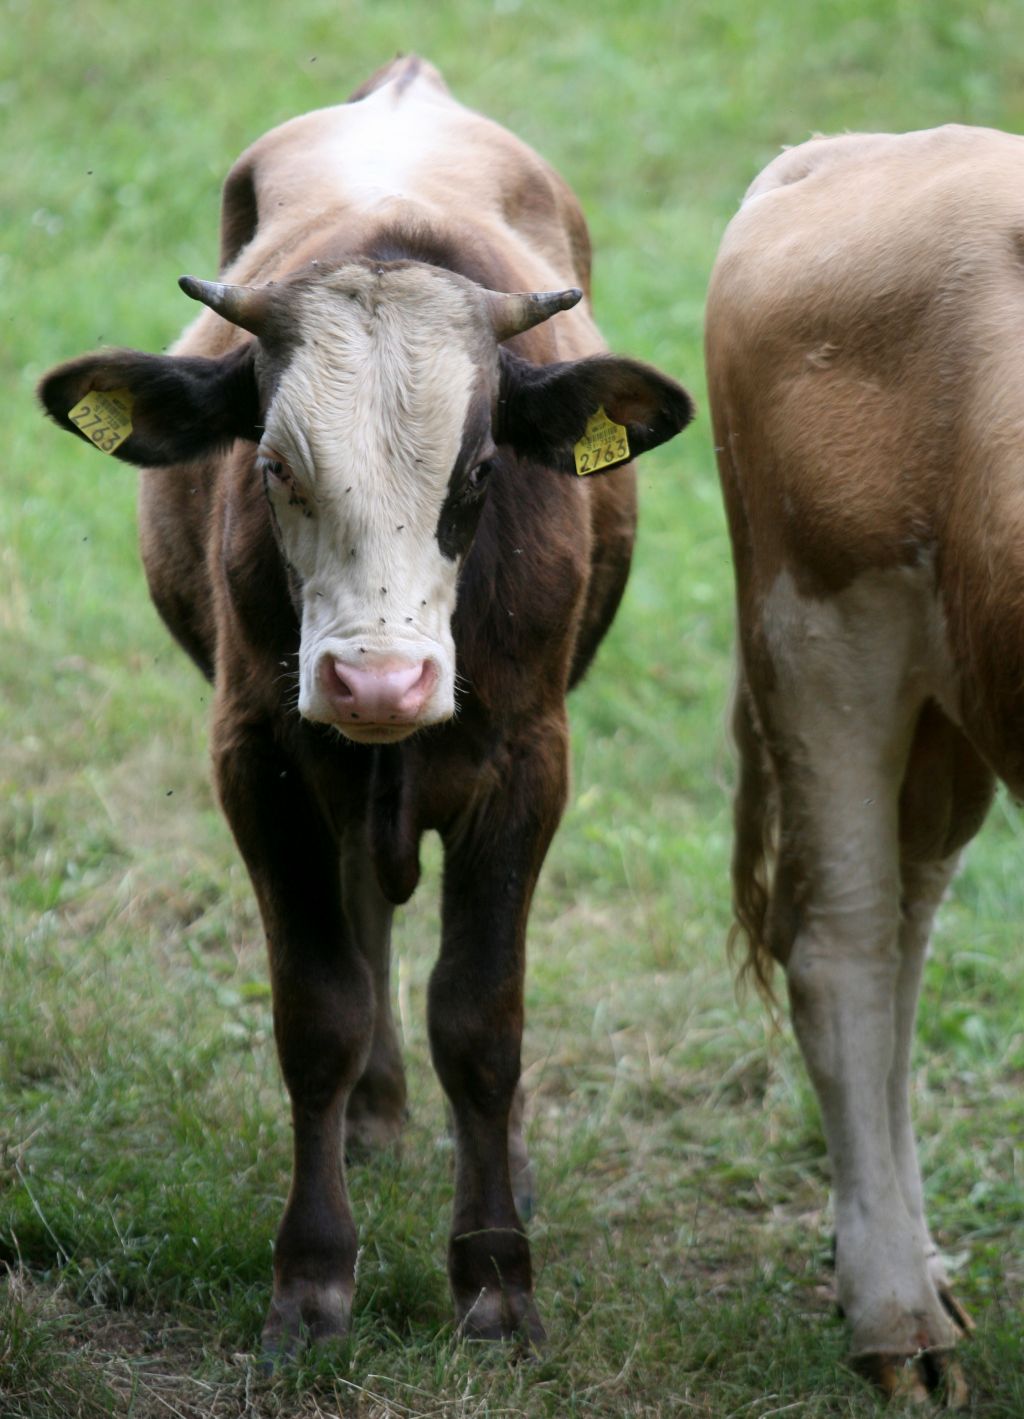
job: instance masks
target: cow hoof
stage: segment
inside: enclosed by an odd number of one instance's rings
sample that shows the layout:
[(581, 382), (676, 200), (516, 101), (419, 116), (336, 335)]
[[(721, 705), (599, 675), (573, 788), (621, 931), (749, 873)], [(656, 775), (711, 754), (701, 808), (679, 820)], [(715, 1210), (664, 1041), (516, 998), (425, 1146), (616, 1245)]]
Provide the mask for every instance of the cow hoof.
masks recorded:
[(397, 1145), (408, 1118), (405, 1080), (400, 1058), (396, 1057), (373, 1058), (350, 1094), (346, 1105), (344, 1153), (347, 1163), (358, 1162)]
[(366, 1112), (354, 1116), (350, 1115), (346, 1120), (345, 1139), (345, 1160), (347, 1165), (358, 1164), (389, 1149), (395, 1149), (399, 1146), (407, 1115), (404, 1109), (399, 1115), (385, 1115)]
[(531, 1294), (520, 1290), (483, 1288), (468, 1306), (460, 1310), (457, 1320), (460, 1332), (464, 1338), (482, 1341), (516, 1341), (527, 1351), (538, 1350), (546, 1344), (546, 1332)]
[(939, 1406), (951, 1410), (958, 1410), (968, 1406), (969, 1392), (961, 1367), (950, 1350), (926, 1350), (910, 1356), (873, 1353), (858, 1355), (851, 1360), (852, 1368), (872, 1384), (888, 1399), (906, 1404)]
[(350, 1298), (341, 1286), (299, 1282), (279, 1291), (273, 1296), (261, 1337), (261, 1369), (267, 1373), (294, 1359), (306, 1346), (344, 1339), (349, 1332), (351, 1308)]

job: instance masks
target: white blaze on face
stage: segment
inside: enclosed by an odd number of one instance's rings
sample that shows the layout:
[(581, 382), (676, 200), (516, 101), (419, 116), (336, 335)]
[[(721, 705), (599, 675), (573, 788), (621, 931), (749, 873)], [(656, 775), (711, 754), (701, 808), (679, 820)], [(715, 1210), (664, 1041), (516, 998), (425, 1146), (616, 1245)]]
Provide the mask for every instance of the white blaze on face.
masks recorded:
[(363, 264), (341, 268), (317, 283), (297, 287), (290, 307), (296, 338), (271, 393), (261, 451), (266, 459), (282, 460), (281, 476), (266, 479), (285, 555), (303, 583), (298, 707), (303, 717), (334, 723), (352, 738), (377, 742), (402, 738), (415, 728), (451, 717), (454, 709), (455, 654), (450, 624), (456, 598), (457, 562), (443, 555), (437, 537), (439, 516), (462, 443), (472, 393), (480, 386), (484, 325), (480, 309), (456, 282), (418, 265), (377, 267)]

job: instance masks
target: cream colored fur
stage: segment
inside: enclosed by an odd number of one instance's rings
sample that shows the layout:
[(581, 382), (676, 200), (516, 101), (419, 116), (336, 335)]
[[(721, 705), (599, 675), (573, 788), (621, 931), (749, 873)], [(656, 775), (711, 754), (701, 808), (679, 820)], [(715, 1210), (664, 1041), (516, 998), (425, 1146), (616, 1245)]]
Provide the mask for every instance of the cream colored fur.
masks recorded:
[(271, 491), (287, 557), (302, 579), (299, 709), (308, 718), (334, 718), (318, 684), (317, 670), (324, 656), (370, 662), (432, 660), (440, 674), (422, 723), (447, 719), (454, 709), (455, 660), (450, 621), (455, 602), (458, 566), (440, 552), (436, 531), (478, 371), (472, 354), (482, 345), (480, 308), (459, 285), (418, 265), (388, 270), (353, 264), (302, 294), (293, 315), (303, 341), (285, 368), (267, 415), (262, 447), (285, 458), (294, 479)]

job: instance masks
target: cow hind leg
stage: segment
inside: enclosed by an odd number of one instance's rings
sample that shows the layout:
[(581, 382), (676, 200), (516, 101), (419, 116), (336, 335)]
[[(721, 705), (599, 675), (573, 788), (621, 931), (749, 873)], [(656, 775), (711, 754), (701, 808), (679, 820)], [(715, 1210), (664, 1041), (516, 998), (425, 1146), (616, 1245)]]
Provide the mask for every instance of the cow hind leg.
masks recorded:
[[(932, 863), (902, 862), (903, 895), (900, 928), (900, 962), (895, 1009), (896, 1043), (887, 1089), (892, 1153), (906, 1210), (924, 1253), (929, 1279), (956, 1332), (961, 1336), (973, 1330), (973, 1322), (952, 1289), (939, 1249), (931, 1235), (926, 1218), (922, 1182), (911, 1115), (911, 1055), (919, 994), (930, 932), (936, 910), (957, 866), (959, 852)], [(949, 1351), (936, 1350), (909, 1367), (904, 1357), (875, 1352), (861, 1356), (857, 1368), (888, 1395), (920, 1400), (941, 1387), (950, 1407), (958, 1407), (968, 1399), (964, 1375)]]
[(354, 939), (372, 974), (374, 985), (374, 1009), (372, 1041), (366, 1064), (347, 1101), (344, 1153), (349, 1163), (397, 1142), (405, 1122), (407, 1093), (400, 1044), (391, 1008), (391, 931), (393, 908), (382, 893), (365, 842), (365, 834), (361, 826), (347, 834), (342, 845), (342, 878), (345, 914)]
[(964, 1329), (962, 1310), (953, 1299), (925, 1218), (923, 1190), (912, 1121), (910, 1090), (911, 1060), (917, 1009), (925, 958), (934, 915), (955, 870), (958, 853), (943, 860), (928, 864), (904, 863), (901, 870), (903, 892), (900, 926), (900, 967), (897, 982), (894, 1059), (889, 1077), (888, 1102), (892, 1149), (905, 1205), (914, 1224), (919, 1228), (931, 1272), (948, 1313)]
[[(957, 1337), (928, 1271), (927, 1238), (920, 1216), (907, 1204), (905, 1166), (893, 1145), (894, 1129), (902, 1141), (903, 1125), (890, 1114), (893, 1091), (903, 1098), (898, 1017), (903, 964), (900, 951), (898, 867), (891, 814), (871, 811), (885, 796), (884, 782), (865, 773), (860, 778), (874, 804), (858, 815), (856, 801), (832, 792), (832, 809), (842, 808), (832, 841), (819, 826), (817, 859), (799, 910), (800, 921), (785, 967), (795, 1031), (820, 1103), (833, 1174), (836, 1215), (838, 1297), (852, 1329), (852, 1354), (862, 1368), (871, 1368), (876, 1356), (906, 1356), (951, 1345)], [(860, 838), (856, 860), (843, 860), (845, 834)], [(796, 795), (783, 789), (783, 820)], [(869, 837), (890, 851), (866, 851)], [(908, 1148), (914, 1146), (907, 1124)]]
[(894, 1170), (913, 1241), (914, 1252), (923, 1255), (927, 1279), (953, 1328), (944, 1343), (941, 1336), (922, 1357), (909, 1363), (907, 1354), (871, 1348), (853, 1356), (856, 1369), (890, 1396), (921, 1400), (934, 1391), (944, 1387), (948, 1398), (959, 1403), (966, 1395), (963, 1377), (947, 1346), (972, 1327), (968, 1316), (953, 1294), (937, 1247), (928, 1228), (911, 1111), (911, 1059), (918, 1000), (931, 925), (936, 910), (955, 869), (959, 855), (926, 864), (903, 862), (901, 866), (902, 895), (899, 925), (899, 959), (895, 985), (893, 1053), (886, 1086), (890, 1145)]
[[(901, 888), (900, 971), (897, 988), (895, 1053), (889, 1079), (888, 1098), (892, 1150), (907, 1211), (920, 1234), (930, 1278), (947, 1313), (960, 1334), (969, 1333), (974, 1324), (954, 1294), (925, 1217), (923, 1190), (911, 1118), (910, 1067), (915, 1022), (923, 968), (935, 913), (953, 875), (962, 849), (980, 827), (992, 799), (995, 778), (960, 731), (929, 701), (918, 720), (900, 795)], [(933, 1387), (938, 1373), (944, 1373), (948, 1399), (957, 1400), (967, 1395), (959, 1370), (946, 1359), (928, 1376), (918, 1376), (919, 1388)], [(906, 1372), (883, 1361), (874, 1377), (887, 1392), (907, 1389)]]
[(789, 587), (776, 610), (789, 635), (773, 647), (774, 686), (757, 707), (772, 757), (778, 793), (779, 839), (766, 930), (772, 954), (784, 964), (794, 1026), (821, 1108), (835, 1186), (838, 1297), (851, 1329), (852, 1363), (887, 1388), (910, 1367), (922, 1392), (935, 1386), (961, 1329), (942, 1291), (924, 1219), (910, 1117), (907, 1078), (915, 1007), (928, 925), (953, 864), (914, 875), (900, 863), (900, 795), (922, 702), (917, 686), (919, 605), (899, 583), (858, 588), (829, 602), (806, 601)]
[(511, 1183), (517, 1212), (523, 1222), (528, 1222), (534, 1214), (536, 1199), (536, 1188), (534, 1171), (528, 1152), (525, 1136), (525, 1095), (521, 1080), (515, 1090), (509, 1116), (508, 1148)]
[(769, 890), (778, 824), (775, 781), (754, 702), (740, 667), (735, 686), (732, 713), (732, 733), (738, 761), (738, 777), (733, 806), (733, 846), (731, 866), (734, 923), (729, 940), (730, 956), (744, 941), (747, 949), (746, 959), (741, 966), (741, 976), (752, 975), (761, 993), (772, 1000), (771, 981), (773, 958), (767, 927), (771, 895)]

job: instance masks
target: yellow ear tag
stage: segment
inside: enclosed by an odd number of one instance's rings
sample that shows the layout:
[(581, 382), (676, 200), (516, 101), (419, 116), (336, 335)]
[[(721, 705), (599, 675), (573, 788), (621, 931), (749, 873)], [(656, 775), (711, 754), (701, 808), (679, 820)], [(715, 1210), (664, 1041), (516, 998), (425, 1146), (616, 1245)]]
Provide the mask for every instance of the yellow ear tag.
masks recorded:
[(73, 424), (102, 451), (112, 454), (128, 437), (132, 431), (131, 414), (134, 396), (127, 388), (107, 391), (92, 391), (68, 411), (68, 420)]
[(626, 461), (631, 458), (626, 427), (612, 421), (601, 406), (588, 420), (583, 436), (573, 447), (577, 476), (584, 476)]

